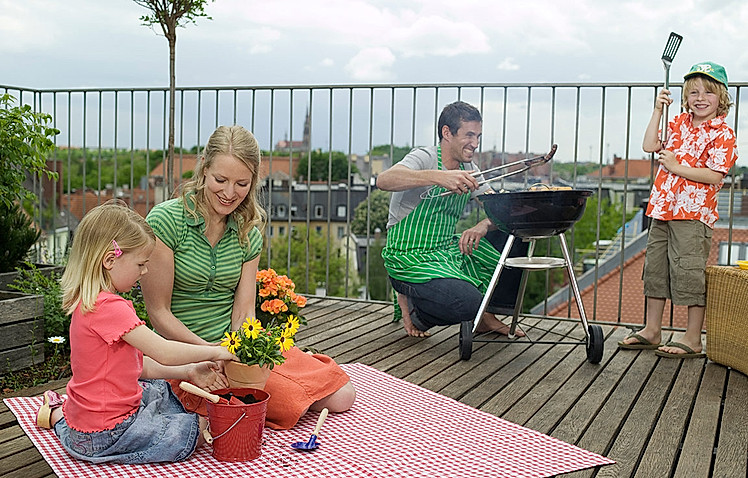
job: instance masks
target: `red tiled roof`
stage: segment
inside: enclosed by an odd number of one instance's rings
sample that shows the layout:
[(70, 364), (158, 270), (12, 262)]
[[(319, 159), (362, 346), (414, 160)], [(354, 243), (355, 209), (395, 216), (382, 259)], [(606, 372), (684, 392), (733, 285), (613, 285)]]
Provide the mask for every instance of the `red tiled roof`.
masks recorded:
[[(59, 207), (62, 209), (68, 209), (75, 218), (81, 220), (86, 213), (98, 205), (103, 203), (113, 198), (112, 191), (108, 190), (98, 194), (91, 190), (84, 191), (79, 190), (69, 194), (64, 194), (59, 199)], [(148, 197), (146, 197), (146, 191), (137, 187), (132, 191), (132, 198), (127, 194), (131, 191), (125, 191), (125, 196), (120, 197), (144, 218), (148, 212), (146, 206), (152, 207), (154, 204), (155, 192), (153, 188), (149, 188), (147, 192)]]
[[(180, 182), (184, 173), (195, 170), (198, 160), (196, 155), (192, 154), (188, 154), (182, 155), (180, 164), (180, 157), (177, 153), (175, 157), (173, 173), (176, 185)], [(274, 173), (285, 173), (287, 176), (289, 169), (289, 156), (280, 156), (274, 155), (272, 159), (272, 168)], [(263, 155), (260, 167), (260, 180), (264, 179), (269, 175), (270, 167), (270, 157), (267, 155)], [(165, 177), (165, 161), (154, 168), (150, 173), (151, 177)], [(298, 159), (295, 158), (292, 171), (295, 176)]]
[[(619, 315), (618, 305), (619, 299), (619, 286), (621, 282), (620, 267), (616, 267), (613, 271), (597, 279), (597, 295), (595, 299), (594, 287), (590, 286), (580, 292), (586, 315), (591, 320), (617, 322)], [(642, 274), (644, 262), (644, 251), (641, 251), (624, 264), (623, 283), (620, 293), (621, 308), (620, 306), (620, 322), (639, 324), (643, 323), (645, 302), (643, 292)], [(718, 261), (720, 243), (728, 240), (728, 228), (715, 228), (707, 265), (716, 265)], [(685, 328), (687, 323), (687, 307), (683, 306), (673, 306), (672, 326)], [(732, 243), (748, 243), (748, 230), (742, 229), (732, 229)], [(565, 302), (549, 312), (550, 316), (567, 316), (568, 302)], [(670, 301), (667, 301), (663, 318), (663, 325), (670, 326)], [(579, 318), (579, 314), (575, 302), (570, 307), (571, 317)]]
[[(602, 167), (602, 177), (609, 179), (622, 179), (627, 178), (631, 179), (638, 178), (649, 178), (652, 172), (652, 161), (647, 159), (630, 159), (626, 160), (615, 155), (613, 164)], [(600, 169), (588, 174), (592, 178), (600, 175)], [(628, 165), (628, 170), (626, 169)]]

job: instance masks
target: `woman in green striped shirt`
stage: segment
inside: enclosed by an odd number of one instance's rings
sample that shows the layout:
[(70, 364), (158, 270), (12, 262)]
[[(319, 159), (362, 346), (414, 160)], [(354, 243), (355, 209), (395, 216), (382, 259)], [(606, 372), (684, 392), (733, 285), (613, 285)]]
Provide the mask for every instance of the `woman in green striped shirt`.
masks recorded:
[[(145, 218), (158, 238), (150, 263), (151, 274), (140, 282), (151, 322), (158, 333), (169, 339), (200, 344), (219, 342), (226, 331), (237, 330), (247, 317), (255, 317), (256, 295), (256, 276), (264, 237), (258, 228), (264, 226), (265, 215), (258, 202), (259, 147), (253, 135), (241, 126), (221, 126), (210, 137), (192, 179), (183, 185), (180, 197), (156, 205)], [(305, 354), (295, 347), (284, 353), (287, 361), (273, 368), (265, 388), (271, 396), (267, 412), (267, 424), (275, 428), (291, 428), (308, 409), (320, 410), (327, 407), (331, 412), (348, 410), (355, 398), (355, 390), (348, 377), (333, 360), (326, 356)], [(218, 375), (211, 389), (224, 388), (227, 384), (224, 377)]]

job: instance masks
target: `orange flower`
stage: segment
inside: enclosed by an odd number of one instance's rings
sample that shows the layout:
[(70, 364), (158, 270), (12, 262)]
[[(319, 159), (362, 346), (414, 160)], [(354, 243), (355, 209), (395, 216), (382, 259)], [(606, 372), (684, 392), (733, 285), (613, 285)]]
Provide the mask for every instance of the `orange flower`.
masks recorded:
[(306, 297), (299, 295), (297, 295), (295, 299), (295, 303), (296, 303), (298, 307), (302, 308), (306, 305), (307, 301)]
[(278, 299), (274, 299), (270, 300), (267, 300), (262, 303), (261, 308), (262, 312), (268, 312), (272, 314), (277, 314), (281, 312), (285, 312), (288, 311), (288, 307), (282, 300)]

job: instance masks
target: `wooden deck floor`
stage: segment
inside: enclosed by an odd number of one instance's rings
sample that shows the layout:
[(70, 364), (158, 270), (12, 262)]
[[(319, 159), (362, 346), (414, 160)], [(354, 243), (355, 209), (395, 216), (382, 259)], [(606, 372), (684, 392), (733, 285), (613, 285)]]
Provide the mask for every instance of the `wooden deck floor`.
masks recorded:
[[(309, 324), (300, 331), (296, 341), (302, 346), (312, 346), (334, 357), (339, 363), (363, 363), (495, 415), (614, 459), (616, 464), (569, 474), (564, 477), (748, 477), (748, 376), (703, 359), (682, 361), (658, 358), (653, 352), (619, 351), (615, 345), (629, 331), (623, 327), (604, 326), (605, 352), (600, 365), (588, 363), (584, 347), (566, 344), (474, 343), (472, 357), (467, 362), (459, 359), (457, 326), (436, 329), (428, 340), (406, 337), (400, 325), (391, 322), (392, 307), (388, 304), (330, 299), (311, 299), (306, 310)], [(55, 476), (3, 404), (0, 408), (0, 476), (30, 478)], [(525, 322), (535, 340), (561, 341), (563, 337), (582, 339), (583, 331), (579, 321), (535, 319)], [(23, 391), (17, 395), (39, 395), (44, 388)], [(51, 385), (62, 390), (64, 381)]]

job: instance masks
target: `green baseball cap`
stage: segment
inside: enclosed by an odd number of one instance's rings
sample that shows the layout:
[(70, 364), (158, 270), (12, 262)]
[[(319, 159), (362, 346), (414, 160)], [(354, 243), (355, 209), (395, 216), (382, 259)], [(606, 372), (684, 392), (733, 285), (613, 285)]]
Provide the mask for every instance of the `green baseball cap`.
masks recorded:
[(723, 66), (720, 65), (713, 62), (701, 62), (692, 66), (689, 72), (683, 77), (686, 79), (692, 76), (699, 74), (705, 75), (723, 84), (728, 89), (728, 80), (726, 72)]

